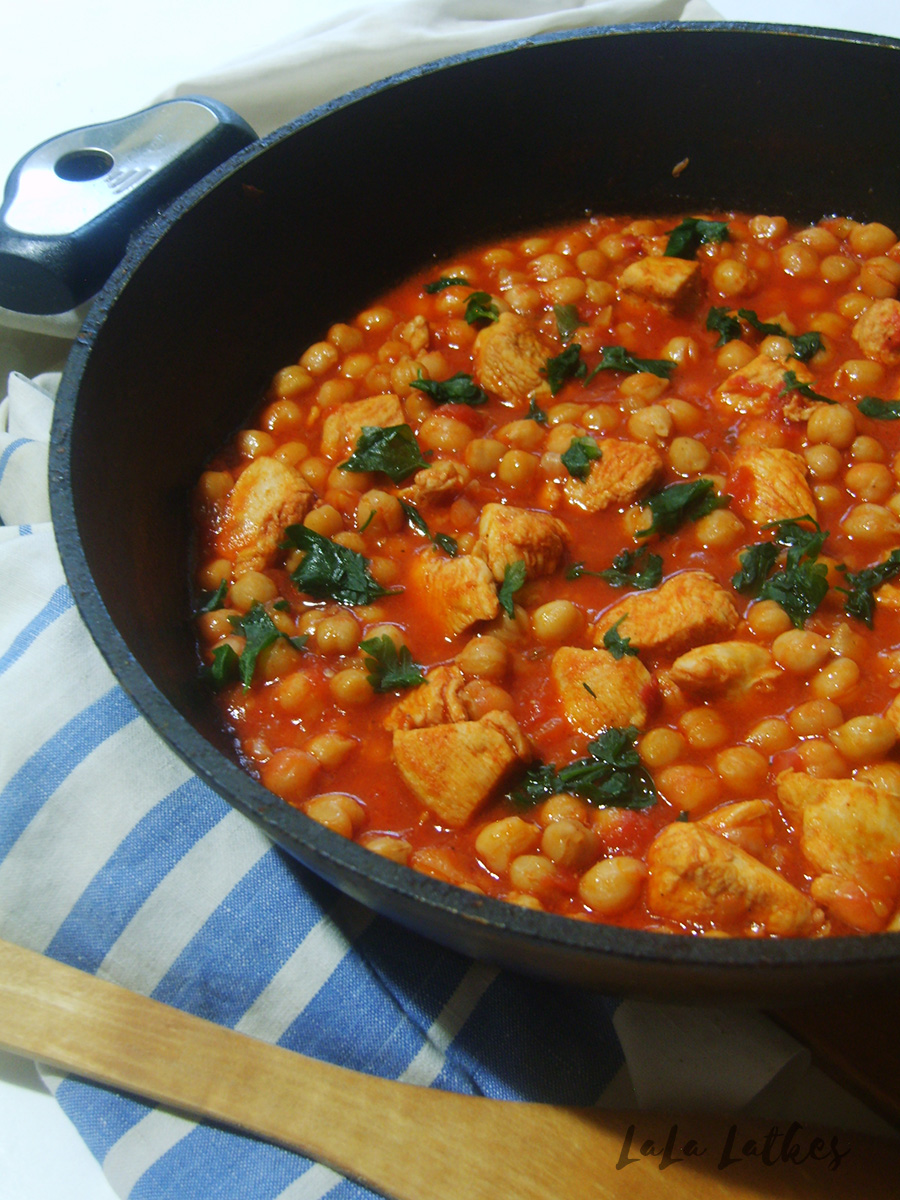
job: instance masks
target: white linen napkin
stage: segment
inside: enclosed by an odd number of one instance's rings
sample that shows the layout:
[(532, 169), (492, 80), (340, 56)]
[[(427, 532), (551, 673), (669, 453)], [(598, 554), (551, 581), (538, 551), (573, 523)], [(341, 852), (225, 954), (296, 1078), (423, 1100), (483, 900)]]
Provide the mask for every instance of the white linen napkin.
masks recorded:
[[(518, 978), (469, 961), (400, 930), (336, 893), (295, 864), (192, 775), (137, 714), (108, 671), (78, 617), (56, 554), (46, 494), (46, 455), (56, 375), (24, 376), (56, 365), (80, 314), (0, 337), (0, 357), (16, 368), (0, 410), (0, 838), (0, 935), (247, 1033), (369, 1072), (429, 1085), (508, 1098), (591, 1104), (620, 1094), (623, 1046), (638, 1099), (651, 1104), (711, 1103), (735, 1110), (774, 1079), (792, 1077), (807, 1064), (803, 1050), (761, 1018), (626, 1002)], [(185, 82), (168, 95), (202, 91), (232, 105), (262, 133), (343, 90), (447, 53), (546, 31), (613, 22), (716, 15), (704, 3), (663, 0), (556, 5), (533, 1), (487, 4), (435, 0), (370, 7), (303, 31), (213, 77)], [(118, 1195), (155, 1200), (219, 1196), (364, 1198), (370, 1193), (297, 1155), (181, 1118), (113, 1092), (45, 1071), (45, 1079), (99, 1161)]]

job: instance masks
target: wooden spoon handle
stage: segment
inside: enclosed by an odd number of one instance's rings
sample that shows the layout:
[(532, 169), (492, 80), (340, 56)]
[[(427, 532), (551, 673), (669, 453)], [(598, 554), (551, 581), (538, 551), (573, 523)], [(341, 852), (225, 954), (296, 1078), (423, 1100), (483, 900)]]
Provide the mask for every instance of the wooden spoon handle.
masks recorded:
[(757, 1200), (761, 1195), (812, 1200), (894, 1197), (898, 1146), (860, 1136), (725, 1119), (677, 1118), (493, 1101), (376, 1079), (275, 1047), (176, 1010), (0, 940), (0, 1046), (79, 1075), (279, 1143), (326, 1164), (397, 1200), (493, 1200), (506, 1196), (534, 1200)]

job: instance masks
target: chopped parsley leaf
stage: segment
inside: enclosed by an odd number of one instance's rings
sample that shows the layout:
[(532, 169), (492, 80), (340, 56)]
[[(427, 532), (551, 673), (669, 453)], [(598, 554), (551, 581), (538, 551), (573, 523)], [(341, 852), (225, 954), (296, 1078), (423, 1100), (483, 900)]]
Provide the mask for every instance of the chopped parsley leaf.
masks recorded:
[(442, 276), (430, 282), (424, 286), (424, 291), (428, 294), (435, 294), (447, 288), (454, 286), (469, 286), (469, 282), (465, 277), (459, 276)]
[(204, 599), (198, 611), (204, 613), (215, 611), (223, 607), (228, 589), (228, 584), (227, 580), (223, 579), (214, 591), (205, 595)]
[(872, 396), (864, 396), (857, 404), (857, 408), (862, 414), (871, 418), (883, 420), (893, 420), (900, 419), (900, 402), (892, 401), (885, 401)]
[(246, 614), (228, 618), (235, 631), (245, 637), (245, 645), (239, 656), (238, 672), (245, 691), (249, 688), (259, 655), (280, 638), (283, 638), (298, 650), (304, 648), (307, 637), (290, 637), (279, 630), (263, 605), (255, 601)]
[(512, 801), (521, 807), (528, 807), (560, 792), (567, 792), (581, 797), (593, 805), (619, 807), (637, 810), (650, 807), (656, 803), (657, 793), (651, 777), (644, 767), (635, 748), (638, 731), (633, 725), (622, 728), (608, 728), (587, 746), (589, 756), (558, 768), (550, 764), (535, 763), (528, 768), (517, 787), (510, 794)]
[(585, 386), (602, 370), (613, 370), (631, 373), (650, 373), (667, 380), (677, 365), (673, 361), (654, 359), (641, 359), (631, 355), (620, 345), (610, 345), (602, 348), (600, 361), (585, 378)]
[(587, 323), (580, 319), (576, 306), (571, 304), (555, 304), (553, 309), (556, 320), (559, 337), (564, 344), (569, 342), (577, 328)]
[(559, 355), (546, 359), (546, 367), (543, 372), (547, 377), (551, 393), (554, 397), (569, 379), (584, 378), (587, 371), (586, 365), (580, 357), (581, 347), (579, 343), (571, 343)]
[(804, 362), (809, 361), (822, 347), (821, 334), (817, 331), (811, 331), (805, 334), (795, 336), (789, 334), (780, 324), (773, 322), (762, 322), (754, 310), (742, 308), (738, 310), (738, 316), (748, 323), (754, 330), (762, 336), (778, 336), (788, 338), (792, 346), (792, 356)]
[(895, 549), (885, 561), (855, 573), (847, 573), (845, 578), (850, 588), (838, 588), (848, 596), (843, 607), (846, 613), (863, 621), (870, 629), (874, 626), (875, 603), (874, 591), (890, 580), (900, 575), (900, 549)]
[(638, 649), (631, 646), (629, 638), (621, 636), (618, 632), (618, 628), (625, 619), (625, 613), (613, 626), (604, 633), (603, 640), (603, 646), (617, 661), (626, 656), (633, 656), (637, 657), (639, 653)]
[(729, 239), (728, 223), (688, 217), (684, 219), (680, 224), (670, 231), (664, 256), (693, 259), (698, 248), (704, 243), (720, 243)]
[(302, 525), (292, 525), (287, 528), (286, 535), (291, 545), (305, 552), (300, 564), (291, 574), (292, 582), (299, 591), (319, 599), (329, 599), (349, 606), (370, 604), (377, 598), (398, 593), (397, 589), (389, 590), (382, 587), (369, 573), (369, 560), (361, 554), (329, 539)]
[(499, 320), (499, 310), (488, 292), (481, 291), (475, 291), (468, 297), (464, 316), (467, 323), (472, 324), (482, 320), (493, 322)]
[(412, 386), (426, 395), (437, 405), (448, 404), (463, 404), (473, 407), (487, 403), (489, 396), (474, 381), (470, 374), (459, 372), (445, 380), (438, 381), (425, 378), (420, 371), (417, 380), (413, 382)]
[(672, 484), (653, 494), (644, 502), (644, 506), (650, 508), (652, 519), (649, 527), (636, 533), (635, 537), (646, 537), (656, 534), (666, 534), (674, 532), (686, 521), (695, 522), (718, 508), (728, 506), (732, 497), (716, 493), (712, 480), (701, 479), (694, 481)]
[(378, 637), (362, 641), (359, 645), (365, 656), (365, 664), (368, 670), (367, 677), (375, 692), (381, 693), (401, 689), (419, 687), (424, 681), (424, 673), (414, 662), (409, 648), (403, 644), (398, 648), (389, 635), (385, 634)]
[(788, 369), (783, 376), (783, 389), (778, 393), (779, 397), (792, 392), (796, 392), (810, 399), (828, 404), (836, 404), (836, 401), (814, 391), (811, 384), (799, 381), (794, 371)]
[[(772, 599), (787, 613), (795, 627), (800, 628), (817, 610), (828, 592), (827, 565), (816, 561), (829, 535), (810, 515), (776, 521), (763, 526), (764, 530), (774, 530), (772, 543), (760, 543), (750, 547), (740, 555), (741, 569), (731, 581), (737, 589), (761, 599)], [(782, 550), (786, 552), (785, 565), (772, 573)]]
[(416, 507), (410, 503), (398, 498), (401, 506), (410, 523), (416, 528), (420, 530), (429, 541), (436, 545), (451, 557), (455, 557), (458, 551), (457, 540), (447, 534), (440, 533), (432, 535), (425, 519)]
[(715, 344), (716, 348), (723, 346), (732, 340), (740, 339), (743, 332), (740, 322), (734, 317), (729, 315), (730, 310), (726, 307), (714, 307), (709, 310), (706, 322), (707, 330), (718, 333), (719, 337)]
[(642, 546), (635, 551), (624, 550), (614, 557), (612, 566), (597, 573), (598, 577), (603, 579), (611, 586), (617, 588), (629, 587), (638, 590), (648, 590), (658, 587), (662, 580), (663, 561), (660, 555), (649, 553), (647, 546)]
[(580, 436), (572, 439), (568, 448), (561, 456), (561, 461), (570, 475), (581, 481), (585, 481), (589, 476), (592, 462), (602, 457), (600, 448), (592, 438), (585, 436)]
[(529, 403), (529, 407), (524, 419), (530, 419), (541, 425), (548, 425), (548, 414), (539, 406), (534, 396), (531, 396)]
[(213, 660), (204, 670), (205, 677), (216, 690), (220, 690), (236, 679), (239, 673), (240, 657), (231, 644), (225, 643), (216, 647), (213, 652)]
[(520, 560), (506, 566), (502, 583), (498, 592), (498, 600), (503, 610), (511, 619), (514, 615), (514, 605), (513, 596), (524, 586), (527, 576), (526, 564)]
[(344, 470), (359, 472), (379, 472), (385, 474), (395, 483), (400, 482), (418, 470), (430, 466), (422, 454), (411, 427), (405, 424), (392, 426), (364, 426), (357, 441), (356, 448), (350, 458), (339, 466)]

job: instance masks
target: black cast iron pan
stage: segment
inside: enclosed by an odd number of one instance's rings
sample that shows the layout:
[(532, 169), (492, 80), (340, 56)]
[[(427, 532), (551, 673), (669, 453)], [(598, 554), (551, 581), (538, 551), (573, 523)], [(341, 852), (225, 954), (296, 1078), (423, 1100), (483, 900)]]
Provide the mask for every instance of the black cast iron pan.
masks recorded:
[(722, 940), (638, 933), (566, 920), (478, 897), (397, 866), (331, 833), (275, 798), (244, 772), (197, 677), (188, 605), (189, 492), (206, 459), (246, 417), (276, 369), (409, 272), (485, 239), (573, 218), (586, 210), (641, 213), (735, 208), (811, 220), (836, 212), (900, 228), (900, 43), (867, 36), (759, 26), (667, 24), (578, 31), (479, 51), (414, 70), (320, 108), (241, 152), (148, 224), (93, 307), (72, 352), (57, 401), (50, 469), (54, 522), (65, 569), (81, 612), (111, 667), (152, 724), (201, 776), (301, 862), (367, 905), (458, 950), (518, 970), (620, 993), (668, 999), (780, 1002), (859, 987), (900, 975), (900, 938), (887, 934), (814, 941)]

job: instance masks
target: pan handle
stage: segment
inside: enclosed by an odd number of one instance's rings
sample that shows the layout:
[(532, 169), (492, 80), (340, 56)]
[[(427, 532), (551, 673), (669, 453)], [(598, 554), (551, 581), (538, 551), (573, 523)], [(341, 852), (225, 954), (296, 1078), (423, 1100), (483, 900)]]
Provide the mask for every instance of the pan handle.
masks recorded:
[(251, 127), (226, 105), (203, 97), (189, 97), (164, 102), (112, 122), (75, 129), (44, 142), (24, 156), (11, 171), (0, 208), (0, 306), (18, 313), (46, 315), (67, 312), (96, 294), (124, 254), (130, 236), (146, 219), (257, 137)]

